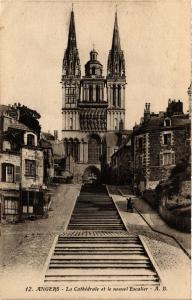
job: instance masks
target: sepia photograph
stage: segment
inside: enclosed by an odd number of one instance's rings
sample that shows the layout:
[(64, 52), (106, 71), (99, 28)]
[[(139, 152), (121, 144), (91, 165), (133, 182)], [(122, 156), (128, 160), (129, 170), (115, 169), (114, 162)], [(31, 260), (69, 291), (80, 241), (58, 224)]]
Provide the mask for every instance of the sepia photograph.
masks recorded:
[(67, 299), (115, 299), (171, 299), (191, 300), (191, 108), (192, 94), (191, 61), (191, 0), (26, 0), (0, 0), (0, 202), (0, 300)]

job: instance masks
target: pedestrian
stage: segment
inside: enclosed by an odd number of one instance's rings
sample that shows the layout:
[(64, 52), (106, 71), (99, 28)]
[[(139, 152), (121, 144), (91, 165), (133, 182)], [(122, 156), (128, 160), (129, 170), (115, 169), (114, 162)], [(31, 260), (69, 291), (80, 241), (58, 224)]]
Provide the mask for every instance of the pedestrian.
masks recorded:
[(128, 198), (127, 199), (127, 211), (131, 211), (132, 213), (133, 209), (132, 202), (132, 198), (130, 197)]

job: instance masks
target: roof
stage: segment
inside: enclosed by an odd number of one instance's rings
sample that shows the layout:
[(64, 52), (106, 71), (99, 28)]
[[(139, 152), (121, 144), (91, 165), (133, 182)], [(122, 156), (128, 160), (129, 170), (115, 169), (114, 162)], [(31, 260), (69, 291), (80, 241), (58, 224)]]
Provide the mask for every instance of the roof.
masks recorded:
[(48, 132), (41, 132), (42, 139), (50, 141), (53, 140), (55, 140), (54, 136), (50, 133)]
[(21, 123), (15, 119), (13, 117), (14, 122), (8, 125), (9, 128), (17, 129), (20, 130), (33, 132), (30, 128), (25, 125), (26, 124)]
[(9, 106), (5, 105), (1, 105), (0, 103), (0, 115), (1, 115), (5, 112), (9, 110)]
[[(190, 125), (190, 123), (191, 123), (188, 115), (184, 114), (180, 115), (174, 115), (169, 118), (165, 117), (161, 117), (157, 116), (152, 117), (151, 119), (146, 122), (141, 123), (141, 124), (134, 127), (133, 130), (133, 134), (139, 133), (140, 132), (160, 130), (165, 130), (165, 128), (167, 129), (171, 128), (170, 129), (177, 127)], [(164, 124), (165, 119), (170, 119), (171, 121), (171, 126), (169, 127), (165, 127)]]

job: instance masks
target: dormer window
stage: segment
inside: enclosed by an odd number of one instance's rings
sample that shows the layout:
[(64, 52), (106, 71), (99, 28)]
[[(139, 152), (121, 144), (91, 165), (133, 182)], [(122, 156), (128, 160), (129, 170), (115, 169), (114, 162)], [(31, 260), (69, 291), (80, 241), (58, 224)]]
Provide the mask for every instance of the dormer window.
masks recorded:
[(27, 137), (27, 145), (30, 146), (35, 146), (35, 138), (33, 134), (28, 134)]
[(36, 134), (35, 134), (31, 132), (26, 132), (24, 135), (24, 143), (25, 145), (34, 147), (35, 146), (36, 148), (37, 144), (37, 138)]

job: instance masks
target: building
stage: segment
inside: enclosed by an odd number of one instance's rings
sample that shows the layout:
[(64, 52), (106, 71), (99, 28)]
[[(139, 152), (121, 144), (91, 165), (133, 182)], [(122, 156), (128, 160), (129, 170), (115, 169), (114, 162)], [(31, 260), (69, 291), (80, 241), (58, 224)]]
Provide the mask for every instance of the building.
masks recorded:
[(180, 101), (171, 101), (169, 98), (168, 106), (166, 112), (160, 112), (156, 114), (150, 112), (150, 103), (146, 103), (144, 114), (139, 125), (137, 125), (133, 128), (132, 139), (132, 144), (134, 156), (133, 158), (134, 174), (134, 182), (141, 194), (145, 189), (154, 189), (160, 181), (165, 180), (169, 177), (171, 171), (176, 164), (183, 159), (185, 159), (190, 153), (190, 123), (189, 114), (183, 114), (183, 103)]
[(93, 48), (90, 53), (90, 57), (85, 66), (85, 75), (81, 77), (81, 69), (79, 53), (77, 46), (74, 17), (74, 13), (72, 10), (70, 18), (68, 41), (63, 60), (62, 75), (62, 135), (66, 157), (71, 157), (73, 177), (75, 181), (80, 182), (92, 177), (99, 177), (101, 172), (101, 165), (107, 165), (102, 162), (110, 163), (110, 158), (114, 151), (114, 149), (118, 147), (124, 127), (125, 119), (125, 87), (126, 83), (124, 54), (121, 49), (119, 32), (116, 12), (115, 19), (112, 42), (112, 46), (108, 56), (107, 73), (106, 78), (103, 74), (103, 67), (99, 60), (97, 51)]
[(110, 166), (111, 172), (111, 183), (117, 185), (129, 185), (132, 189), (133, 185), (133, 151), (131, 141), (131, 133), (130, 133), (125, 143), (120, 146), (118, 150), (114, 152), (114, 153), (111, 157), (111, 162)]
[(16, 103), (13, 107), (2, 105), (0, 107), (0, 188), (1, 210), (1, 221), (17, 221), (30, 216), (39, 215), (43, 215), (44, 211), (43, 186), (43, 174), (44, 170), (43, 161), (43, 151), (38, 142), (39, 141), (40, 127), (37, 119), (40, 117), (36, 112), (26, 107)]
[(45, 183), (65, 183), (70, 182), (73, 176), (73, 159), (71, 155), (67, 156), (65, 154), (63, 141), (58, 140), (58, 136), (57, 131), (54, 131), (54, 135), (53, 135), (48, 132), (49, 133), (42, 132), (41, 134), (41, 138), (40, 143), (43, 149), (44, 155), (44, 173)]

